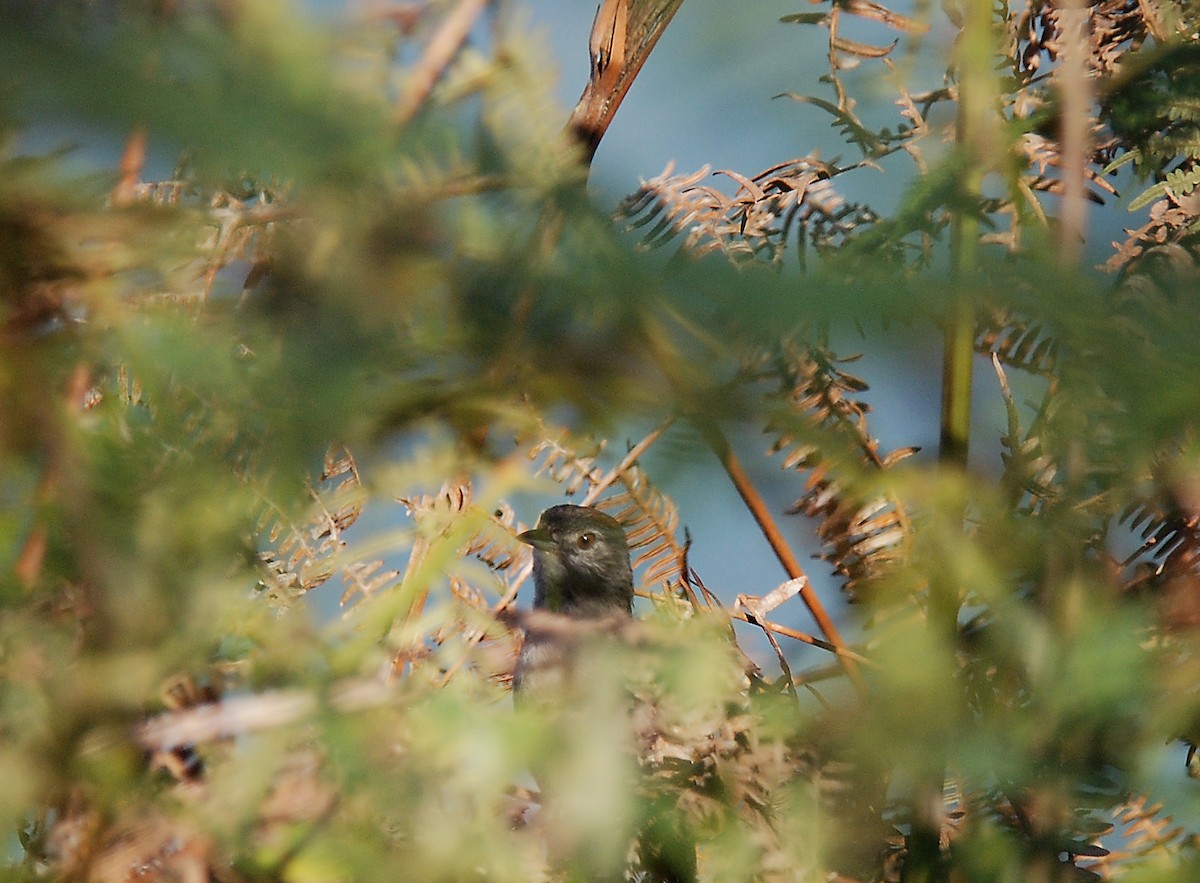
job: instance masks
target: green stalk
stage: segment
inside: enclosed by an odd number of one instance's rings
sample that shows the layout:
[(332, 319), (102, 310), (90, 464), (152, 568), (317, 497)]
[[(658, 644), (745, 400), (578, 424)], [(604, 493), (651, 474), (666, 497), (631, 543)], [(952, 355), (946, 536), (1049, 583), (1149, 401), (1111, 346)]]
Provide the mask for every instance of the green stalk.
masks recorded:
[(963, 25), (958, 48), (959, 98), (957, 108), (957, 142), (964, 166), (959, 178), (958, 201), (952, 236), (952, 258), (954, 273), (954, 298), (947, 315), (944, 330), (943, 387), (939, 458), (945, 466), (966, 469), (969, 449), (971, 392), (974, 352), (974, 302), (971, 285), (978, 266), (979, 219), (975, 207), (978, 203), (984, 171), (989, 163), (989, 142), (996, 132), (991, 106), (996, 89), (990, 63), (994, 56), (990, 0), (964, 0)]
[[(984, 174), (991, 165), (990, 148), (998, 133), (992, 108), (996, 87), (990, 66), (994, 57), (991, 0), (964, 0), (962, 30), (959, 38), (957, 62), (959, 85), (957, 116), (957, 140), (961, 163), (952, 238), (953, 294), (945, 317), (939, 461), (947, 471), (965, 472), (968, 463), (975, 326), (974, 280), (978, 269), (980, 223), (977, 209)], [(942, 883), (948, 879), (948, 864), (942, 853), (941, 834), (945, 821), (943, 790), (946, 773), (946, 758), (934, 750), (923, 769), (918, 770), (913, 797), (913, 823), (904, 875), (905, 883)], [(961, 589), (952, 576), (931, 577), (927, 618), (931, 652), (945, 654), (945, 664), (952, 664), (952, 649), (956, 643)]]

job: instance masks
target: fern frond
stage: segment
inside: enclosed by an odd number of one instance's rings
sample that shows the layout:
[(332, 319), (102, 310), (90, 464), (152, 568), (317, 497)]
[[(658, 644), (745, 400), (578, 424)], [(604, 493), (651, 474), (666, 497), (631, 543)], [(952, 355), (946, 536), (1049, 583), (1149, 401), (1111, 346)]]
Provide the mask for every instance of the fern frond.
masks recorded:
[(1105, 880), (1117, 878), (1136, 869), (1140, 864), (1178, 854), (1185, 848), (1189, 838), (1182, 827), (1169, 815), (1163, 813), (1163, 804), (1153, 802), (1144, 794), (1130, 797), (1127, 801), (1113, 810), (1112, 816), (1119, 834), (1111, 850), (1093, 861), (1081, 863), (1081, 867)]
[(512, 568), (517, 559), (511, 544), (499, 541), (499, 536), (509, 536), (517, 532), (515, 513), (507, 503), (502, 503), (492, 515), (492, 523), (501, 529), (495, 534), (479, 533), (472, 538), (466, 551), (467, 555), (473, 556), (481, 561), (491, 570), (498, 573), (505, 573)]
[(1043, 408), (1035, 427), (1026, 432), (1022, 430), (1018, 409), (1007, 380), (999, 353), (991, 351), (992, 361), (999, 381), (1007, 416), (1007, 432), (1001, 437), (1004, 472), (1001, 483), (1008, 490), (1009, 504), (1013, 510), (1029, 514), (1035, 514), (1042, 511), (1062, 494), (1056, 480), (1059, 474), (1058, 462), (1044, 450), (1041, 426), (1047, 412)]
[(628, 221), (631, 229), (649, 227), (642, 240), (643, 247), (658, 247), (684, 235), (683, 250), (696, 256), (718, 251), (735, 261), (763, 259), (775, 264), (781, 261), (794, 229), (798, 245), (810, 244), (821, 251), (833, 247), (859, 229), (873, 224), (877, 217), (863, 206), (846, 203), (834, 190), (830, 179), (841, 171), (811, 156), (779, 164), (749, 178), (728, 170), (716, 171), (739, 185), (731, 196), (699, 183), (710, 173), (707, 167), (689, 175), (674, 175), (672, 164), (659, 176), (646, 182), (618, 208), (617, 217)]
[[(916, 448), (902, 448), (883, 454), (867, 429), (868, 405), (857, 397), (868, 388), (865, 382), (837, 367), (852, 359), (839, 359), (822, 346), (789, 346), (769, 373), (778, 377), (787, 419), (799, 418), (801, 431), (775, 424), (767, 429), (778, 434), (771, 453), (783, 453), (783, 468), (808, 471), (803, 493), (790, 510), (820, 520), (817, 532), (826, 549), (820, 554), (843, 580), (844, 590), (853, 597), (859, 585), (890, 571), (907, 559), (912, 528), (903, 504), (895, 496), (874, 491), (858, 479), (862, 467), (877, 474), (916, 452)], [(830, 452), (848, 451), (849, 460)]]
[(589, 442), (590, 452), (582, 453), (573, 450), (558, 437), (547, 436), (533, 446), (528, 453), (529, 460), (537, 462), (534, 471), (535, 475), (545, 475), (562, 485), (566, 495), (573, 496), (579, 493), (581, 489), (594, 487), (603, 479), (604, 471), (597, 461), (605, 446), (604, 442)]
[(1175, 200), (1181, 199), (1191, 193), (1200, 182), (1200, 164), (1187, 169), (1178, 169), (1167, 173), (1164, 180), (1148, 188), (1132, 200), (1128, 208), (1129, 212), (1135, 211), (1156, 200), (1165, 197)]
[(370, 598), (394, 584), (399, 576), (399, 571), (385, 567), (385, 562), (379, 558), (365, 561), (351, 561), (342, 567), (340, 573), (341, 579), (345, 587), (339, 601), (340, 605), (347, 608), (358, 600)]
[(1200, 520), (1195, 513), (1185, 511), (1173, 502), (1163, 506), (1162, 501), (1143, 499), (1130, 504), (1119, 515), (1116, 522), (1137, 534), (1142, 544), (1126, 559), (1127, 563), (1145, 560), (1157, 562), (1153, 572), (1154, 577), (1196, 576), (1200, 557)]
[[(458, 562), (450, 567), (443, 561), (433, 571), (447, 578), (448, 597), (439, 597), (438, 626), (427, 634), (409, 635), (409, 643), (396, 648), (392, 667), (423, 664), (437, 650), (457, 660), (447, 669), (435, 668), (433, 677), (444, 683), (465, 667), (487, 678), (507, 683), (511, 678), (517, 650), (509, 630), (498, 625), (487, 599), (489, 591), (507, 597), (528, 571), (513, 566), (520, 557), (529, 562), (528, 549), (516, 539), (513, 513), (506, 504), (489, 505), (485, 511), (475, 497), (475, 488), (470, 479), (463, 477), (446, 482), (437, 492), (400, 499), (417, 528), (402, 584), (411, 582), (439, 556), (438, 543), (449, 535), (458, 534), (452, 553)], [(416, 584), (417, 594), (404, 615), (407, 624), (415, 622), (425, 609), (427, 590)], [(483, 569), (464, 559), (475, 559), (486, 565)], [(464, 532), (463, 523), (475, 525), (471, 533)]]
[(603, 501), (602, 506), (625, 526), (635, 568), (644, 568), (641, 579), (642, 589), (650, 594), (662, 594), (664, 589), (669, 594), (686, 593), (688, 585), (684, 578), (688, 568), (687, 543), (679, 541), (679, 518), (676, 504), (650, 481), (644, 470), (635, 465), (623, 472), (618, 479), (623, 491)]
[(977, 318), (975, 349), (980, 354), (993, 354), (1005, 365), (1043, 376), (1052, 377), (1058, 363), (1059, 341), (1047, 328), (1044, 323), (1016, 313), (993, 310), (990, 314)]
[(346, 545), (343, 534), (358, 518), (362, 510), (362, 483), (353, 456), (344, 448), (332, 447), (327, 451), (320, 480), (309, 489), (313, 504), (306, 520), (298, 521), (268, 501), (258, 523), (258, 531), (269, 547), (259, 554), (267, 572), (262, 584), (270, 594), (283, 603), (298, 597), (327, 581), (335, 572), (334, 559)]
[(1162, 610), (1167, 628), (1180, 624), (1177, 620), (1192, 617), (1192, 604), (1181, 605), (1172, 596), (1182, 588), (1189, 594), (1200, 575), (1200, 513), (1190, 501), (1184, 500), (1167, 477), (1175, 472), (1181, 447), (1174, 446), (1157, 457), (1141, 486), (1149, 489), (1137, 495), (1112, 519), (1114, 524), (1136, 537), (1140, 545), (1119, 564), (1126, 576), (1125, 589), (1133, 591), (1154, 590), (1161, 593)]

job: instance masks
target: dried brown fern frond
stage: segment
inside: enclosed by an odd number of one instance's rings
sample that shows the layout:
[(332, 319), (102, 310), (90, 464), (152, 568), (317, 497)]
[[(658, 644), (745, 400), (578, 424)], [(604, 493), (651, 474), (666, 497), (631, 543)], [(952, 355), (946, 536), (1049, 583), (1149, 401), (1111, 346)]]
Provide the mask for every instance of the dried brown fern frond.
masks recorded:
[(635, 568), (642, 568), (642, 590), (653, 595), (663, 594), (687, 597), (695, 606), (701, 603), (691, 588), (688, 572), (688, 542), (679, 540), (679, 518), (676, 504), (651, 482), (643, 469), (635, 464), (619, 474), (618, 482), (622, 490), (601, 503), (626, 529)]
[(1054, 813), (1046, 813), (1046, 797), (1035, 788), (1031, 789), (1006, 784), (974, 791), (967, 795), (966, 806), (969, 820), (987, 818), (1025, 843), (1028, 853), (1026, 868), (1053, 868), (1049, 875), (1054, 879), (1092, 881), (1101, 879), (1093, 868), (1096, 861), (1105, 861), (1110, 853), (1100, 842), (1114, 830), (1101, 811), (1087, 806), (1077, 806)]
[(1084, 859), (1079, 865), (1104, 880), (1115, 879), (1136, 869), (1139, 864), (1180, 854), (1190, 840), (1185, 831), (1171, 816), (1163, 813), (1163, 804), (1152, 802), (1148, 795), (1131, 796), (1125, 803), (1113, 810), (1112, 816), (1115, 821), (1118, 836), (1111, 845), (1112, 849), (1092, 860)]
[[(550, 476), (563, 485), (569, 497), (583, 492), (582, 504), (593, 504), (608, 511), (625, 527), (632, 554), (633, 566), (641, 571), (641, 591), (650, 595), (685, 595), (692, 604), (702, 604), (691, 588), (687, 559), (687, 542), (679, 539), (679, 516), (674, 502), (655, 486), (637, 462), (637, 457), (663, 430), (665, 426), (655, 430), (640, 444), (632, 447), (628, 455), (611, 470), (605, 470), (596, 462), (604, 447), (603, 443), (569, 440), (562, 434), (545, 438), (531, 449), (529, 458), (538, 462), (536, 473)], [(576, 453), (571, 446), (576, 443), (586, 448), (586, 453)], [(608, 497), (599, 497), (605, 490), (616, 487), (616, 492)]]
[(1200, 507), (1188, 479), (1178, 477), (1182, 446), (1173, 446), (1155, 460), (1140, 487), (1142, 491), (1114, 518), (1115, 524), (1135, 537), (1139, 545), (1118, 564), (1126, 590), (1155, 592), (1161, 596), (1164, 623), (1168, 628), (1192, 625), (1196, 617), (1195, 603), (1190, 598), (1200, 584)]
[(1122, 562), (1128, 566), (1140, 561), (1152, 564), (1151, 571), (1140, 574), (1136, 582), (1198, 576), (1197, 567), (1200, 562), (1200, 515), (1183, 509), (1175, 503), (1161, 499), (1141, 499), (1129, 504), (1116, 521), (1138, 536), (1141, 541), (1139, 547)]
[[(1146, 17), (1151, 5), (1133, 0), (1102, 0), (1089, 6), (1089, 70), (1092, 76), (1107, 76), (1115, 72), (1125, 54), (1140, 47), (1151, 33), (1160, 39), (1164, 34), (1157, 19)], [(1047, 62), (1056, 62), (1063, 50), (1063, 31), (1060, 20), (1062, 7), (1047, 0), (1033, 0), (1009, 19), (1009, 54), (1014, 64), (1014, 72), (1029, 80), (1039, 73)]]
[(820, 555), (844, 581), (843, 587), (852, 597), (859, 585), (897, 567), (907, 559), (912, 529), (903, 504), (893, 495), (872, 490), (855, 478), (865, 468), (868, 474), (886, 470), (917, 451), (909, 446), (883, 454), (866, 426), (869, 406), (858, 398), (868, 384), (838, 367), (854, 358), (838, 358), (824, 346), (792, 344), (751, 372), (760, 379), (773, 378), (779, 383), (778, 396), (785, 407), (779, 420), (767, 429), (778, 434), (771, 453), (783, 453), (783, 468), (807, 471), (804, 491), (791, 510), (820, 520), (817, 532), (826, 548)]
[[(393, 672), (428, 661), (433, 650), (453, 645), (457, 658), (447, 671), (437, 667), (434, 678), (443, 683), (465, 666), (486, 677), (506, 682), (511, 678), (516, 649), (509, 631), (497, 624), (488, 600), (489, 594), (512, 595), (528, 570), (512, 567), (526, 547), (517, 540), (512, 510), (503, 505), (484, 509), (476, 498), (474, 483), (467, 477), (447, 481), (437, 492), (400, 499), (417, 528), (401, 585), (414, 585), (415, 593), (401, 615), (400, 632), (404, 632), (424, 614), (430, 587), (427, 583), (431, 576), (447, 577), (449, 603), (438, 607), (435, 626), (427, 633), (408, 632), (393, 656)], [(440, 557), (447, 549), (463, 564), (449, 567)], [(484, 569), (465, 566), (467, 557), (484, 563)], [(438, 549), (449, 537), (452, 546)]]
[(1057, 366), (1060, 343), (1045, 323), (1012, 311), (993, 309), (976, 320), (975, 349), (977, 353), (994, 356), (1004, 365), (1047, 377), (1053, 377)]
[[(472, 508), (474, 486), (468, 478), (461, 477), (445, 481), (437, 492), (397, 498), (416, 527), (409, 557), (400, 584), (410, 584), (426, 564), (426, 560), (437, 538), (445, 534), (453, 522), (467, 513)], [(405, 613), (406, 620), (411, 621), (420, 615), (424, 607), (427, 589), (423, 586)]]
[[(1174, 478), (1183, 445), (1168, 444), (1124, 491), (1092, 493), (1085, 505), (1075, 504), (1074, 511), (1095, 521), (1097, 538), (1105, 536), (1123, 543), (1127, 534), (1139, 544), (1117, 561), (1108, 550), (1101, 553), (1125, 591), (1149, 591), (1162, 588), (1169, 596), (1173, 587), (1193, 586), (1200, 577), (1200, 511), (1189, 497), (1186, 483)], [(1060, 459), (1047, 448), (1047, 433), (1064, 403), (1058, 398), (1053, 381), (1029, 429), (1022, 429), (1017, 408), (998, 353), (991, 353), (1007, 412), (1007, 431), (1002, 437), (1003, 483), (1014, 511), (1027, 515), (1043, 515), (1067, 496)], [(1092, 466), (1097, 476), (1105, 475), (1104, 444), (1092, 451)], [(1101, 550), (1108, 544), (1097, 542), (1094, 547)], [(1097, 430), (1095, 439), (1103, 439), (1104, 433)]]
[(644, 247), (658, 247), (684, 235), (683, 250), (696, 256), (718, 251), (735, 261), (758, 259), (779, 264), (793, 235), (801, 253), (809, 243), (819, 252), (834, 248), (855, 232), (874, 223), (876, 215), (864, 206), (848, 203), (834, 190), (831, 179), (843, 171), (812, 156), (783, 162), (749, 178), (728, 170), (717, 171), (739, 185), (731, 196), (699, 183), (710, 174), (707, 167), (688, 175), (673, 175), (673, 163), (659, 176), (643, 183), (637, 192), (623, 201), (617, 212), (618, 219), (628, 220), (630, 228), (650, 227), (641, 239)]
[(509, 572), (518, 559), (510, 542), (501, 542), (498, 537), (513, 535), (519, 531), (514, 511), (507, 503), (502, 503), (492, 514), (492, 522), (501, 530), (496, 533), (477, 533), (471, 540), (466, 551), (467, 555), (473, 556), (480, 560), (492, 571), (501, 574)]
[[(1024, 160), (1024, 167), (1030, 170), (1023, 175), (1026, 186), (1033, 191), (1062, 195), (1066, 187), (1062, 177), (1062, 155), (1057, 141), (1039, 132), (1027, 132), (1016, 142), (1016, 148)], [(1094, 164), (1083, 167), (1083, 174), (1091, 187), (1084, 191), (1087, 198), (1092, 202), (1099, 205), (1105, 204), (1104, 194), (1115, 195), (1117, 190), (1106, 178), (1102, 169)], [(1093, 137), (1102, 136), (1103, 132), (1098, 123), (1093, 128)]]
[(547, 434), (533, 446), (528, 453), (529, 459), (535, 463), (534, 474), (547, 476), (562, 485), (565, 495), (574, 496), (582, 491), (589, 492), (604, 480), (604, 470), (597, 461), (606, 446), (604, 441), (580, 442), (580, 446), (587, 444), (587, 451), (574, 450), (565, 433)]
[[(262, 581), (267, 592), (280, 603), (287, 603), (326, 582), (336, 571), (334, 560), (345, 547), (344, 533), (358, 518), (362, 510), (362, 484), (355, 461), (347, 449), (335, 446), (327, 450), (321, 477), (308, 488), (313, 504), (305, 520), (299, 521), (269, 501), (265, 501), (264, 510), (258, 522), (258, 531), (269, 547), (259, 554), (268, 574)], [(350, 585), (346, 592), (369, 594), (371, 571), (352, 570), (344, 573)]]
[(1103, 266), (1106, 271), (1137, 275), (1140, 263), (1167, 249), (1181, 249), (1190, 261), (1198, 261), (1200, 245), (1200, 228), (1200, 202), (1194, 193), (1184, 196), (1178, 196), (1168, 190), (1162, 199), (1155, 201), (1150, 207), (1147, 221), (1138, 228), (1125, 228), (1126, 238)]

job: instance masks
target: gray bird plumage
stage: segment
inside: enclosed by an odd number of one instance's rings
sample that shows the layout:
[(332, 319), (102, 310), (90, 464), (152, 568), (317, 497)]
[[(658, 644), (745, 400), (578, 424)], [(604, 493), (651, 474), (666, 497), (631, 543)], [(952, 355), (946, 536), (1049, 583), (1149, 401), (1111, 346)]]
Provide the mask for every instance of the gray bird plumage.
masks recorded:
[[(538, 704), (550, 708), (573, 704), (574, 692), (586, 686), (575, 683), (576, 648), (583, 635), (578, 627), (613, 619), (617, 622), (631, 618), (634, 589), (628, 544), (622, 527), (615, 519), (594, 508), (563, 504), (544, 510), (535, 528), (520, 534), (519, 538), (533, 547), (534, 609), (560, 615), (574, 624), (574, 629), (529, 625), (514, 674), (514, 693), (519, 706)], [(638, 849), (647, 880), (665, 883), (692, 883), (696, 876), (695, 844), (666, 807), (645, 806)]]
[[(523, 532), (519, 538), (533, 547), (534, 609), (562, 615), (573, 620), (595, 620), (613, 617), (626, 619), (632, 615), (633, 577), (624, 530), (614, 518), (594, 508), (564, 504), (545, 509), (534, 529)], [(547, 694), (562, 691), (569, 674), (568, 648), (571, 642), (560, 630), (530, 628), (527, 633), (514, 674), (514, 688), (519, 703), (536, 693), (551, 699)]]

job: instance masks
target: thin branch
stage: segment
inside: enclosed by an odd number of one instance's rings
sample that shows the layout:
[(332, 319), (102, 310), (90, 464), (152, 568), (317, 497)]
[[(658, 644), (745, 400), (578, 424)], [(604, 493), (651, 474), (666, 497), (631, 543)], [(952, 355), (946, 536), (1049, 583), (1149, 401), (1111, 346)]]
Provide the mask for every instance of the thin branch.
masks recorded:
[(593, 504), (602, 494), (606, 490), (630, 468), (631, 468), (652, 444), (656, 442), (675, 421), (675, 416), (670, 416), (638, 443), (632, 447), (623, 459), (598, 482), (592, 488), (581, 501), (581, 505), (589, 506)]
[(804, 581), (798, 593), (823, 634), (838, 654), (848, 676), (860, 692), (866, 693), (856, 662), (843, 652), (846, 646), (832, 620), (813, 591), (807, 576), (784, 539), (763, 500), (742, 468), (725, 436), (714, 424), (705, 422), (699, 426), (783, 567), (789, 578)]
[(774, 622), (758, 616), (735, 611), (727, 611), (728, 615), (732, 618), (760, 628), (765, 632), (777, 634), (830, 652), (859, 664), (871, 666), (870, 660), (861, 654), (845, 646), (837, 646), (829, 642), (808, 634)]
[[(711, 609), (716, 609), (730, 619), (758, 627), (765, 632), (776, 634), (829, 652), (867, 666), (873, 665), (869, 658), (845, 646), (839, 647), (827, 641), (817, 637), (768, 620), (766, 618), (716, 605), (711, 605)], [(653, 599), (654, 595), (648, 591), (638, 590), (634, 593), (639, 597)]]
[(119, 177), (110, 195), (111, 204), (118, 208), (130, 206), (136, 201), (138, 187), (144, 168), (146, 153), (147, 134), (144, 126), (138, 125), (133, 127), (128, 137), (120, 160)]
[[(205, 743), (300, 722), (317, 713), (322, 704), (317, 693), (303, 690), (278, 690), (252, 695), (225, 697), (219, 701), (162, 713), (136, 726), (133, 732), (135, 742), (149, 751), (170, 750), (179, 746)], [(381, 707), (402, 696), (402, 690), (377, 680), (353, 679), (334, 684), (328, 695), (328, 705), (338, 713), (353, 713)]]
[(490, 4), (490, 0), (462, 0), (448, 15), (430, 40), (421, 59), (410, 73), (405, 91), (398, 104), (394, 118), (398, 125), (403, 126), (410, 122), (427, 101), (435, 85), (459, 51), (482, 12)]
[(1091, 82), (1088, 77), (1087, 62), (1090, 52), (1088, 36), (1089, 10), (1083, 0), (1066, 0), (1059, 10), (1059, 23), (1062, 33), (1061, 63), (1054, 73), (1061, 101), (1060, 130), (1062, 174), (1064, 187), (1058, 243), (1060, 258), (1065, 265), (1076, 265), (1079, 260), (1086, 231), (1087, 209), (1086, 177), (1091, 124), (1090, 109), (1092, 103)]

